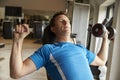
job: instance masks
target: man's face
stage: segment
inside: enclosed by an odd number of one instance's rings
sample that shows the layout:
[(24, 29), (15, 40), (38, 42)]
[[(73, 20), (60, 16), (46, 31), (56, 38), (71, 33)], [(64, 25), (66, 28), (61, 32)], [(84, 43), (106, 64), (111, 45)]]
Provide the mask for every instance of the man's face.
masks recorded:
[(57, 35), (70, 35), (71, 31), (71, 28), (70, 21), (67, 16), (63, 15), (60, 15), (56, 17), (55, 20), (55, 26), (51, 28), (53, 28), (52, 31)]

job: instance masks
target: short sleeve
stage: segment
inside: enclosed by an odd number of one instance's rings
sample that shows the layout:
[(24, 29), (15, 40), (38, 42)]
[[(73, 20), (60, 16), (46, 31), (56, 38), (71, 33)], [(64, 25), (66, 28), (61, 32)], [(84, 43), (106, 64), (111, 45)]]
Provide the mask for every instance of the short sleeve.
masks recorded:
[(87, 49), (85, 49), (86, 53), (86, 56), (88, 60), (89, 64), (91, 64), (94, 60), (96, 56), (96, 54), (95, 54), (89, 50)]
[(85, 53), (85, 55), (90, 65), (92, 62), (93, 62), (96, 56), (96, 54), (95, 54), (91, 51), (87, 49), (87, 48), (82, 45), (77, 44), (77, 46), (78, 46), (84, 49)]
[(46, 64), (47, 61), (49, 57), (49, 49), (47, 45), (44, 45), (44, 46), (40, 48), (36, 51), (29, 57), (33, 62), (35, 65), (37, 69), (37, 70)]

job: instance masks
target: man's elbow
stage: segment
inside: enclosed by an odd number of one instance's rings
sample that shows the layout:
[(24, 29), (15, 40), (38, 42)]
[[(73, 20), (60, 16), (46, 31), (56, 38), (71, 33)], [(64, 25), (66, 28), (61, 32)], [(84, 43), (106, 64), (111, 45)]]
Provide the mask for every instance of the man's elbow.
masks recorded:
[(20, 77), (11, 75), (9, 76), (14, 79), (18, 79)]
[(105, 66), (107, 64), (105, 63), (107, 62), (103, 61), (98, 65), (101, 66)]
[(14, 79), (17, 79), (23, 77), (19, 75), (20, 74), (10, 73), (10, 77)]
[(99, 66), (105, 66), (105, 63), (104, 63)]

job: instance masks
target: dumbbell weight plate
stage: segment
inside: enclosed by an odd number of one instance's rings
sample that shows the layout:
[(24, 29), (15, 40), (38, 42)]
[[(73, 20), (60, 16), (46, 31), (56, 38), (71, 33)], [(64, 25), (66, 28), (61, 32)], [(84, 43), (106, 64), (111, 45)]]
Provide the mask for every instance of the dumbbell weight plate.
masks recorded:
[(116, 30), (115, 29), (111, 27), (107, 27), (107, 29), (109, 33), (108, 38), (111, 40), (115, 38)]
[(105, 30), (105, 26), (101, 24), (97, 23), (99, 24), (95, 24), (92, 29), (92, 34), (96, 37), (102, 37), (104, 34)]
[(12, 37), (12, 28), (13, 30), (12, 22), (8, 21), (7, 21), (3, 23), (3, 38), (6, 39), (11, 39)]
[(37, 21), (33, 23), (33, 29), (35, 37), (36, 38), (41, 38), (43, 33), (43, 29), (42, 24), (43, 26), (42, 22)]

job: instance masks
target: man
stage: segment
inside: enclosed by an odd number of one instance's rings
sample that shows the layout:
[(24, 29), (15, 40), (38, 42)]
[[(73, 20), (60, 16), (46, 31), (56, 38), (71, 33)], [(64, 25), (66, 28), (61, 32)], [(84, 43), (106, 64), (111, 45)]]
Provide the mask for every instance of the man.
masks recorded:
[[(52, 80), (93, 80), (93, 76), (90, 69), (89, 65), (100, 66), (105, 65), (108, 55), (108, 34), (107, 30), (105, 36), (104, 34), (102, 45), (98, 55), (96, 55), (90, 51), (85, 48), (84, 46), (71, 43), (71, 38), (70, 36), (71, 32), (71, 28), (70, 21), (64, 12), (57, 12), (52, 18), (48, 27), (47, 31), (49, 32), (47, 36), (52, 37), (53, 42), (52, 43), (43, 45), (42, 47), (37, 50), (34, 54), (29, 57), (24, 61), (22, 61), (22, 54), (21, 56), (22, 45), (25, 37), (30, 33), (29, 28), (29, 27), (27, 24), (17, 25), (14, 33), (13, 44), (11, 53), (10, 64), (10, 76), (13, 78), (19, 78), (24, 76), (39, 69), (44, 66), (46, 69), (48, 74)], [(47, 42), (49, 43), (51, 40), (51, 39)], [(43, 40), (45, 40), (44, 38)]]

